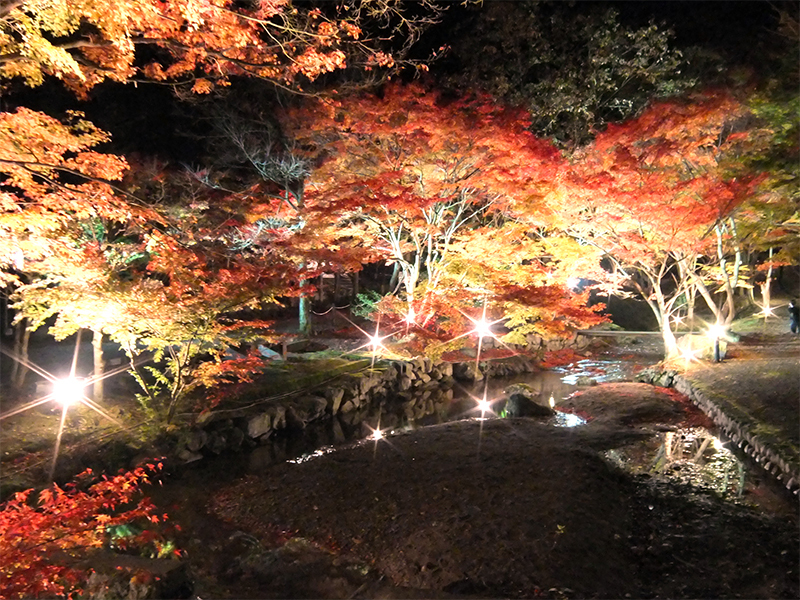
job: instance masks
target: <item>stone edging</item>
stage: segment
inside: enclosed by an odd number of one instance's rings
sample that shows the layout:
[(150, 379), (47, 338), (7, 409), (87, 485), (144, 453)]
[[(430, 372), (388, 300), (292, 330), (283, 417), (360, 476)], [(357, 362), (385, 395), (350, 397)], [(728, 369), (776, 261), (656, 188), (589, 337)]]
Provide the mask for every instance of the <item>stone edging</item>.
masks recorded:
[(181, 463), (195, 462), (209, 455), (218, 455), (271, 443), (274, 435), (286, 431), (302, 433), (308, 426), (337, 420), (343, 425), (353, 427), (371, 423), (375, 414), (379, 415), (382, 428), (392, 428), (401, 419), (418, 419), (435, 412), (438, 407), (453, 399), (453, 388), (456, 382), (473, 383), (488, 376), (503, 377), (537, 370), (532, 362), (521, 358), (481, 361), (476, 375), (475, 362), (461, 363), (437, 362), (420, 357), (407, 361), (381, 361), (372, 368), (343, 374), (328, 384), (279, 399), (258, 401), (242, 409), (213, 411), (201, 415), (189, 429), (184, 431), (175, 442), (171, 454)]
[(800, 472), (742, 424), (735, 421), (701, 391), (692, 386), (690, 382), (675, 371), (661, 371), (647, 369), (637, 379), (665, 387), (671, 387), (685, 395), (706, 414), (711, 418), (724, 434), (746, 454), (784, 485), (795, 496), (800, 496)]

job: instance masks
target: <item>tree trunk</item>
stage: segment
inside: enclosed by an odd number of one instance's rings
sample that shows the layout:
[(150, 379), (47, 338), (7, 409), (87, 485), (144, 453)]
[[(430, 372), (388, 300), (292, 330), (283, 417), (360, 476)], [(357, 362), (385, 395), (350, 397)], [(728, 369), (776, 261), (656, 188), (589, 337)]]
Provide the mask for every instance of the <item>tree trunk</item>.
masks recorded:
[(676, 357), (679, 353), (677, 342), (674, 334), (671, 329), (668, 318), (664, 318), (661, 327), (662, 341), (663, 339), (665, 350), (665, 358), (670, 359)]
[(317, 300), (321, 304), (324, 299), (324, 275), (322, 272), (318, 277), (318, 281)]
[(337, 271), (334, 275), (333, 303), (334, 308), (336, 306), (341, 292), (341, 274)]
[[(727, 327), (731, 324), (735, 317), (736, 313), (734, 297), (734, 288), (737, 283), (741, 259), (741, 255), (737, 244), (736, 249), (734, 267), (734, 280), (733, 285), (727, 270), (727, 260), (724, 253), (722, 245), (722, 235), (724, 225), (718, 223), (715, 229), (717, 237), (717, 250), (720, 267), (722, 281), (725, 294), (725, 302), (721, 324)], [(725, 227), (726, 232), (728, 227)]]
[(766, 316), (770, 314), (771, 302), (771, 282), (773, 270), (772, 262), (773, 252), (773, 248), (769, 247), (769, 264), (765, 280), (760, 286), (762, 299), (762, 309), (765, 315)]
[(105, 368), (105, 364), (102, 345), (103, 341), (103, 333), (94, 329), (92, 342), (93, 352), (93, 377), (94, 381), (93, 388), (93, 397), (94, 401), (102, 401), (104, 398), (104, 383), (103, 379)]
[(28, 352), (30, 336), (30, 332), (27, 319), (22, 319), (17, 325), (15, 332), (14, 352), (16, 359), (14, 362), (11, 378), (12, 386), (18, 390), (22, 388), (24, 384), (29, 370), (26, 364), (28, 361)]
[[(304, 293), (299, 297), (298, 314), (298, 333), (305, 336), (311, 336), (311, 303), (308, 294)], [(301, 289), (308, 286), (307, 280), (303, 280), (300, 284)]]

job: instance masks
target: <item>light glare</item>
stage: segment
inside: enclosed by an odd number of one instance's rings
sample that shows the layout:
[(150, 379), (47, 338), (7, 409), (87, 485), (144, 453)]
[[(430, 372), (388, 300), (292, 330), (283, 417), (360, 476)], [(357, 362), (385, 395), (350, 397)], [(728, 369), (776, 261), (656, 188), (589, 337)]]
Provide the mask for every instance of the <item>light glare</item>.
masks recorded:
[(53, 383), (53, 398), (62, 405), (67, 406), (79, 402), (83, 396), (84, 382), (73, 377), (65, 379), (57, 380)]
[(475, 322), (474, 332), (478, 334), (481, 337), (492, 337), (493, 335), (491, 329), (491, 323), (487, 322), (484, 318), (482, 318)]

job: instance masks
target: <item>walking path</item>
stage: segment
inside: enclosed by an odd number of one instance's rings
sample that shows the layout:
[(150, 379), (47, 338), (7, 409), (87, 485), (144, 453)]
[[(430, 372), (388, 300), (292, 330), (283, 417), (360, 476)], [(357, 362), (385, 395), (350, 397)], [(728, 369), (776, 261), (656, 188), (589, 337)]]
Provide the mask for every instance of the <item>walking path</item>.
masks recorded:
[(788, 320), (774, 318), (765, 322), (753, 318), (735, 324), (733, 330), (741, 336), (738, 342), (729, 344), (727, 356), (722, 362), (695, 362), (675, 372), (671, 385), (688, 396), (710, 416), (732, 442), (762, 465), (796, 495), (800, 495), (800, 336), (788, 333)]

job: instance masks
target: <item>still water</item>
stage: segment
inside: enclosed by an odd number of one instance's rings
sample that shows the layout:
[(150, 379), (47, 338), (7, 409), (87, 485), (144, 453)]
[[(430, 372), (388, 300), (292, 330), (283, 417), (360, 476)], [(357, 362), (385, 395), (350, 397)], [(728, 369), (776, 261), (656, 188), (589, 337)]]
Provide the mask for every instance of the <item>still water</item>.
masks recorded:
[[(456, 387), (452, 400), (436, 406), (434, 411), (418, 419), (410, 420), (401, 416), (378, 415), (378, 420), (393, 423), (375, 434), (375, 414), (366, 417), (372, 427), (361, 425), (349, 427), (334, 420), (323, 429), (310, 429), (302, 440), (276, 440), (276, 445), (255, 449), (249, 470), (257, 472), (276, 461), (288, 460), (297, 463), (315, 459), (348, 444), (369, 442), (372, 435), (389, 436), (397, 432), (463, 419), (502, 418), (507, 395), (505, 391), (510, 385), (523, 383), (543, 398), (550, 399), (556, 410), (555, 416), (542, 422), (555, 427), (583, 427), (587, 422), (584, 417), (557, 410), (561, 401), (587, 385), (632, 381), (641, 364), (620, 359), (602, 360), (580, 360), (569, 365), (514, 377), (477, 382), (472, 388)], [(658, 476), (677, 483), (687, 483), (708, 490), (733, 501), (752, 503), (768, 512), (792, 515), (796, 514), (796, 506), (785, 489), (760, 467), (719, 436), (719, 432), (701, 427), (679, 427), (648, 424), (653, 433), (649, 438), (604, 452), (606, 459), (630, 473)], [(477, 403), (484, 399), (483, 411)]]

